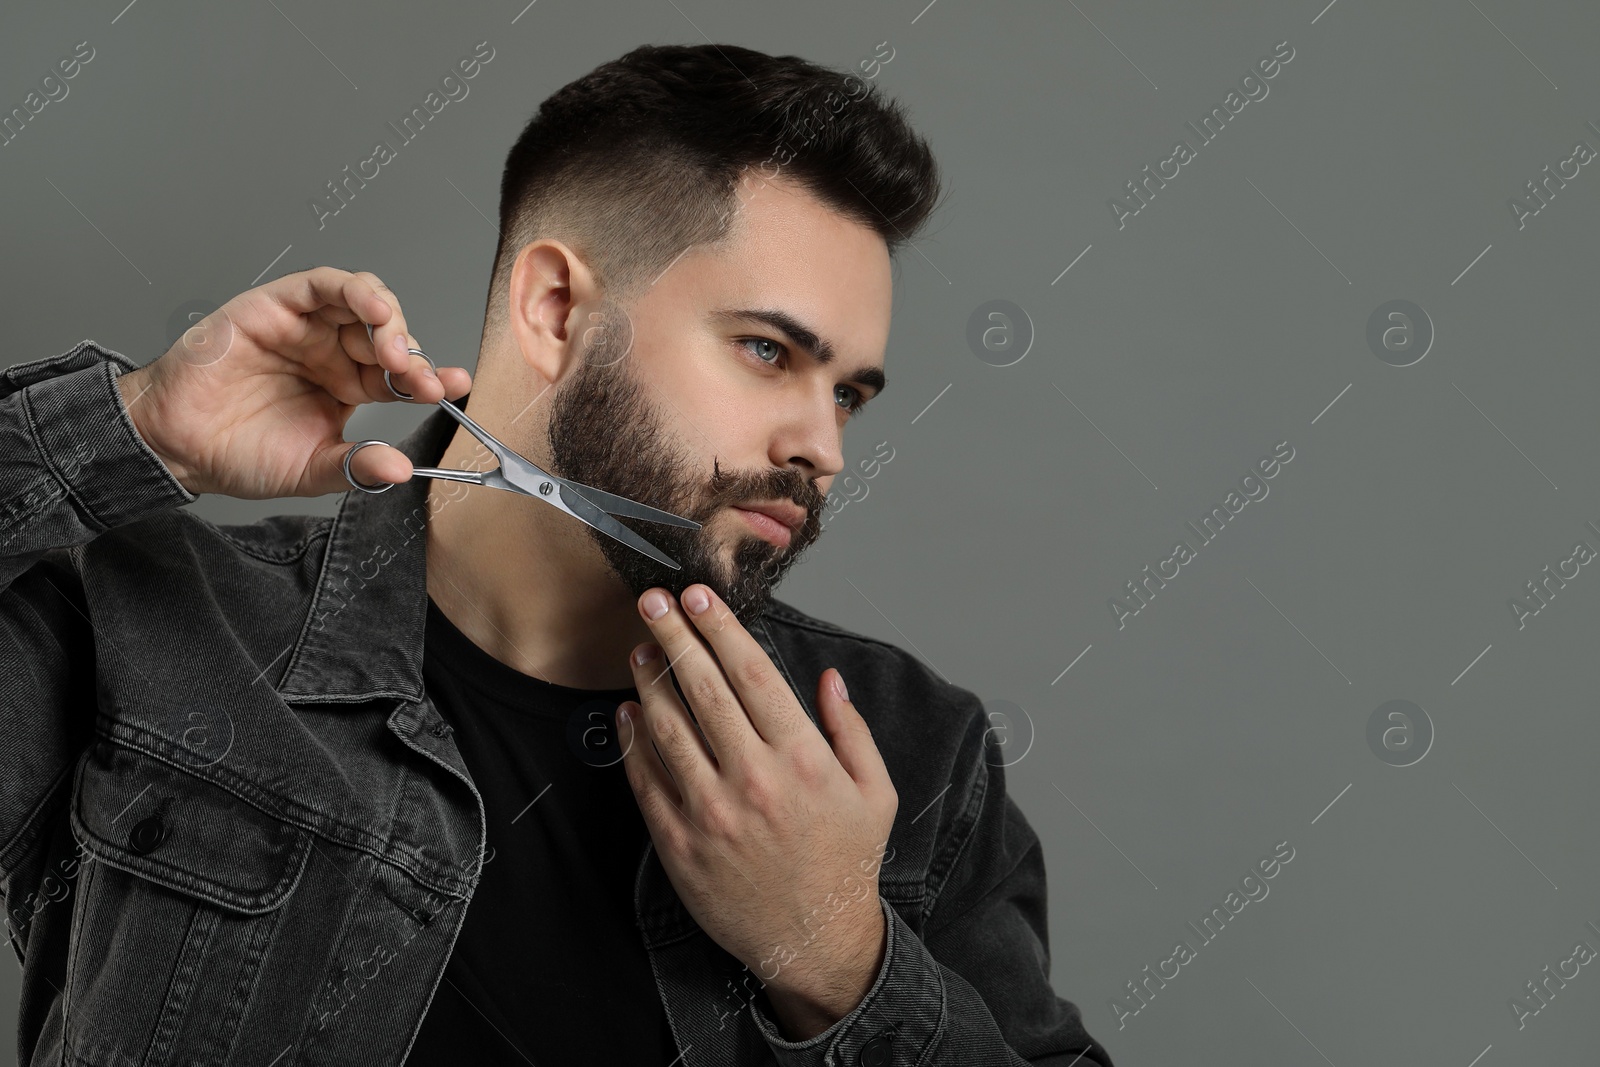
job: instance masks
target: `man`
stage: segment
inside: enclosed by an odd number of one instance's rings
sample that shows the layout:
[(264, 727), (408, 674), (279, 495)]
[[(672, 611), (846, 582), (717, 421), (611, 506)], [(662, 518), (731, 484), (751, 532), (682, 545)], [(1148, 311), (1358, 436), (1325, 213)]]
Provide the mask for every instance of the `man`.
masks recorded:
[[(816, 536), (848, 420), (884, 387), (893, 253), (929, 216), (939, 188), (930, 150), (865, 84), (794, 58), (713, 46), (638, 48), (547, 99), (509, 154), (502, 183), (501, 232), (476, 372), (425, 369), (396, 297), (373, 275), (317, 267), (240, 294), (147, 368), (91, 343), (0, 375), (0, 474), (7, 720), (15, 737), (0, 778), (0, 882), (23, 977), (22, 1062), (454, 1063), (1111, 1064), (1050, 984), (1043, 864), (1036, 836), (1007, 794), (979, 702), (894, 647), (811, 618), (772, 597), (771, 589)], [(556, 474), (696, 520), (698, 530), (624, 520), (681, 565), (671, 570), (535, 499), (412, 474), (414, 466), (492, 467), (477, 440), (438, 410), (399, 447), (367, 447), (349, 458), (350, 475), (377, 493), (349, 492), (333, 520), (294, 515), (219, 527), (178, 509), (204, 492), (267, 499), (345, 490), (345, 423), (357, 404), (391, 398), (384, 372), (419, 404), (467, 397), (474, 421)]]

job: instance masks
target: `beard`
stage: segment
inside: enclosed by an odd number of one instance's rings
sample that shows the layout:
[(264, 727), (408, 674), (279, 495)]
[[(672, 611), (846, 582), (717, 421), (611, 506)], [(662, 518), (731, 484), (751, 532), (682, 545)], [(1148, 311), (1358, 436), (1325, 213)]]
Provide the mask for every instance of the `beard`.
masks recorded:
[[(626, 314), (606, 304), (601, 313), (602, 325), (585, 330), (580, 366), (553, 397), (547, 436), (554, 474), (699, 522), (702, 528), (695, 530), (626, 517), (612, 516), (680, 564), (675, 571), (584, 523), (583, 527), (620, 580), (637, 598), (653, 586), (668, 589), (676, 599), (691, 584), (702, 583), (714, 590), (746, 628), (764, 612), (778, 582), (821, 531), (822, 494), (813, 481), (791, 466), (744, 473), (724, 471), (714, 458), (709, 474), (668, 430), (662, 413), (632, 370), (631, 333)], [(725, 563), (723, 542), (707, 531), (710, 519), (730, 507), (776, 500), (787, 499), (805, 508), (807, 518), (784, 548), (769, 542), (740, 521), (731, 560)]]

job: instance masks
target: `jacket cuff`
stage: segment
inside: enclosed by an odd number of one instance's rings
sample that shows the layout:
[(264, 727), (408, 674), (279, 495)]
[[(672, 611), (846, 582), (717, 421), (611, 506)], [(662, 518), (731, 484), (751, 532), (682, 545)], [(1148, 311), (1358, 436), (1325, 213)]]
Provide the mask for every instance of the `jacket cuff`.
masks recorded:
[(939, 966), (917, 935), (880, 894), (878, 898), (886, 920), (886, 943), (884, 959), (875, 981), (859, 1005), (825, 1031), (798, 1043), (784, 1038), (763, 997), (752, 998), (750, 1009), (757, 1027), (781, 1067), (879, 1067), (920, 1062), (931, 1042), (946, 1028), (946, 990)]
[(160, 510), (193, 503), (198, 497), (188, 491), (136, 430), (117, 387), (115, 379), (135, 366), (127, 357), (86, 341), (61, 356), (9, 368), (10, 383), (25, 385), (24, 398), (36, 446), (46, 464), (86, 515), (88, 521), (106, 531)]

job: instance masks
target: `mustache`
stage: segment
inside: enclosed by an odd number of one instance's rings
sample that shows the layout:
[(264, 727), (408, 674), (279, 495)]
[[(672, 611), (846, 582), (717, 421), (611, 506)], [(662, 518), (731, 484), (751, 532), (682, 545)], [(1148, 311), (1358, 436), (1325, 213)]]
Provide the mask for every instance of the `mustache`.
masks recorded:
[(802, 507), (808, 515), (807, 526), (813, 521), (825, 502), (825, 496), (814, 482), (792, 468), (779, 468), (748, 475), (724, 471), (714, 457), (707, 515), (724, 507), (786, 499)]

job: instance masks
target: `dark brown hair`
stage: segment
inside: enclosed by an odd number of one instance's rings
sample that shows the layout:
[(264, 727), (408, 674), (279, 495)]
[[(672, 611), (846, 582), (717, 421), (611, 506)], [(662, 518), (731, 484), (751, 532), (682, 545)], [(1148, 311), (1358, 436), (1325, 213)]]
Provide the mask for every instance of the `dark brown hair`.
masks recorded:
[(728, 235), (741, 177), (769, 180), (778, 175), (796, 182), (831, 209), (881, 234), (892, 256), (927, 221), (941, 192), (932, 150), (909, 126), (900, 104), (884, 100), (875, 84), (791, 55), (775, 56), (734, 45), (643, 45), (560, 88), (542, 103), (509, 152), (501, 179), (500, 236), (489, 293), (487, 325), (505, 322), (510, 269), (520, 248), (541, 237), (558, 237), (584, 258), (609, 298), (626, 305), (692, 244), (714, 244)]

